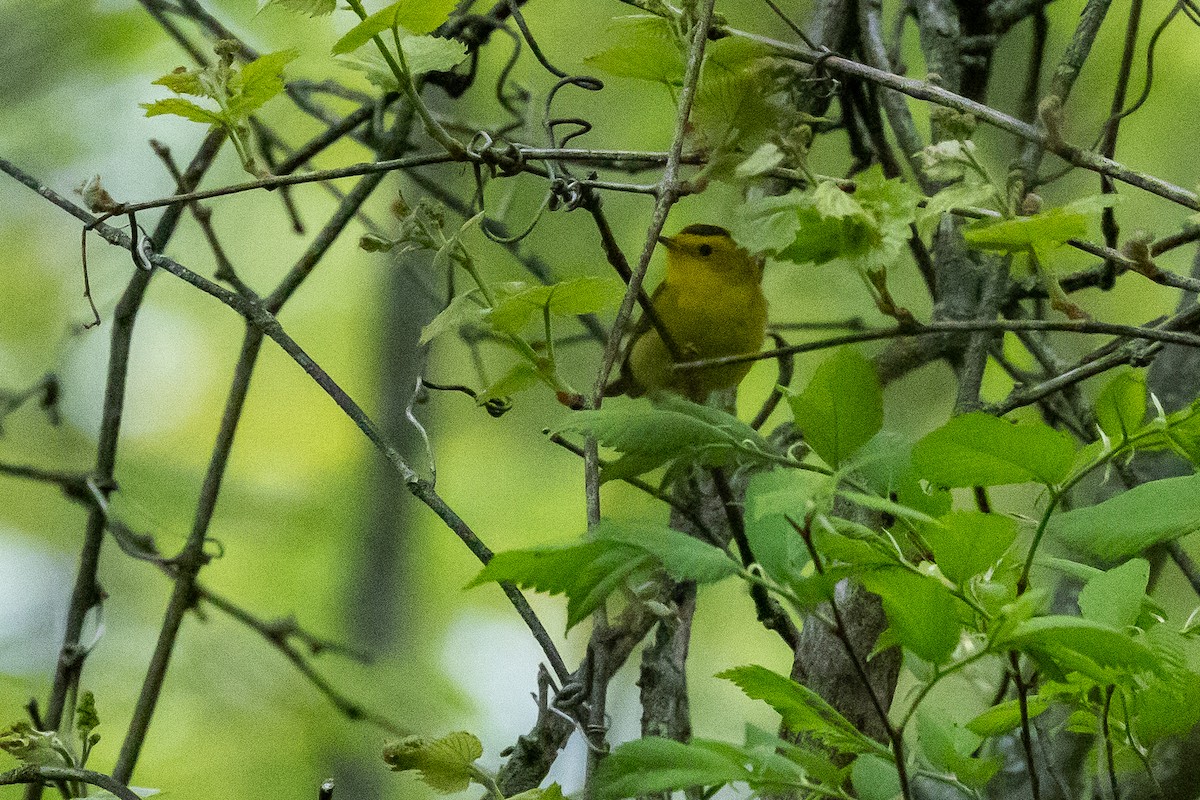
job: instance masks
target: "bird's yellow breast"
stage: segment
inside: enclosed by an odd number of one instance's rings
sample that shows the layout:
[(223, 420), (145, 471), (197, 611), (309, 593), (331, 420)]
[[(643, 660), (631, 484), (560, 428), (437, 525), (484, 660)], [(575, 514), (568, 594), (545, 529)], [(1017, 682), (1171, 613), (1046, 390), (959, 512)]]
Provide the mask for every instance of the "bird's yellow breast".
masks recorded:
[[(761, 266), (727, 236), (691, 236), (686, 231), (668, 241), (667, 274), (651, 301), (683, 360), (696, 360), (757, 352), (762, 348), (767, 318), (767, 304), (761, 289)], [(700, 402), (712, 391), (737, 385), (751, 369), (749, 363), (685, 372), (674, 370), (670, 352), (657, 332), (651, 327), (637, 339), (628, 357), (633, 380), (644, 389), (674, 391)]]

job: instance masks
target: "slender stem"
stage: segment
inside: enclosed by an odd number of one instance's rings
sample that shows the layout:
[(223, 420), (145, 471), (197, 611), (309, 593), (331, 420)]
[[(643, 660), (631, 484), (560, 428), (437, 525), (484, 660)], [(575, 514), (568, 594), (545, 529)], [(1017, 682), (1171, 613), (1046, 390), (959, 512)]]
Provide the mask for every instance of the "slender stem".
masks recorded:
[(1033, 747), (1031, 726), (1028, 705), (1028, 686), (1021, 675), (1019, 654), (1015, 651), (1009, 653), (1012, 679), (1017, 693), (1021, 722), (1020, 728), (1022, 745), (1026, 759), (1027, 769), (1032, 800), (1040, 800), (1040, 780), (1037, 772)]
[(1111, 732), (1109, 719), (1113, 694), (1116, 687), (1110, 684), (1106, 689), (1101, 715), (1101, 731), (1105, 746), (1107, 775), (1111, 794), (1113, 800), (1119, 800), (1120, 796), (1115, 769), (1113, 740)]

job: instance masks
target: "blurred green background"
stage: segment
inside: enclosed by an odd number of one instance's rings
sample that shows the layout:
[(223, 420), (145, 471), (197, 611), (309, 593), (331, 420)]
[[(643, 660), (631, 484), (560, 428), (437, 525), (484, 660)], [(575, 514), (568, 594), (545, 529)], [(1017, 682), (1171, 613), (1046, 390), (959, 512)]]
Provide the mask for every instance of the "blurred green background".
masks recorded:
[[(468, 729), (481, 736), (488, 766), (534, 722), (533, 689), (540, 653), (496, 586), (461, 591), (480, 566), (450, 532), (379, 465), (365, 438), (295, 364), (270, 343), (264, 347), (211, 531), (224, 554), (204, 570), (201, 580), (262, 618), (294, 616), (310, 631), (375, 654), (369, 667), (331, 653), (316, 660), (319, 670), (356, 701), (423, 734)], [(383, 732), (345, 720), (265, 641), (214, 611), (187, 619), (134, 782), (184, 799), (219, 796), (313, 796), (321, 779), (336, 774), (342, 795), (420, 796), (425, 789), (379, 763)], [(149, 81), (188, 61), (139, 6), (130, 2), (0, 0), (0, 152), (63, 194), (97, 173), (117, 200), (143, 200), (170, 194), (173, 184), (146, 142), (156, 137), (186, 163), (205, 132), (201, 126), (172, 118), (145, 119), (137, 105), (165, 95)], [(19, 390), (52, 371), (61, 377), (63, 423), (54, 428), (32, 403), (4, 419), (0, 461), (85, 471), (93, 461), (113, 308), (132, 270), (128, 253), (91, 241), (91, 286), (105, 324), (85, 332), (77, 223), (6, 176), (0, 186), (0, 387)], [(120, 512), (172, 554), (187, 535), (243, 328), (232, 312), (169, 275), (159, 274), (138, 317), (117, 473)], [(571, 540), (585, 529), (581, 463), (541, 434), (568, 412), (538, 390), (520, 395), (511, 414), (493, 420), (460, 395), (437, 395), (415, 409), (432, 438), (440, 492), (492, 549)], [(408, 401), (412, 342), (432, 311), (408, 275), (439, 286), (426, 254), (402, 261), (359, 251), (354, 222), (280, 316), (287, 330), (373, 415)], [(46, 697), (86, 514), (53, 488), (0, 476), (0, 725), (20, 720), (29, 697)], [(170, 587), (162, 574), (121, 554), (109, 541), (100, 575), (108, 599), (82, 685), (97, 693), (103, 736), (89, 766), (110, 770), (154, 644)], [(742, 719), (773, 727), (772, 717), (712, 673), (754, 661), (786, 672), (790, 653), (754, 623), (752, 605), (731, 581), (702, 593), (690, 669), (696, 734), (740, 740)], [(1176, 104), (1200, 72), (1194, 32), (1178, 21), (1162, 38), (1155, 64), (1155, 91), (1145, 109), (1123, 122), (1118, 159), (1188, 188), (1200, 179), (1193, 124)], [(212, 201), (215, 223), (241, 276), (261, 292), (271, 289), (309, 240), (292, 232), (277, 195), (249, 193)], [(582, 146), (662, 149), (669, 141), (674, 105), (665, 89), (626, 79), (607, 79), (603, 93), (563, 92), (555, 109), (584, 115), (596, 125)], [(290, 75), (320, 80), (332, 75), (366, 90), (358, 75), (331, 65), (328, 46), (351, 25), (349, 13), (312, 21), (273, 9), (256, 15), (254, 0), (206, 3), (253, 45), (265, 51), (298, 47)], [(845, 271), (773, 265), (765, 277), (774, 322), (878, 318), (857, 276)], [(532, 0), (526, 17), (550, 60), (570, 73), (587, 73), (583, 58), (605, 46), (604, 21), (632, 10), (612, 0)], [(1105, 119), (1123, 33), (1122, 9), (1114, 8), (1068, 107), (1067, 138), (1087, 145)], [(604, 271), (591, 219), (562, 212), (545, 216), (525, 244), (563, 277)], [(888, 389), (887, 426), (918, 436), (940, 423), (954, 403), (949, 371), (936, 364)], [(1136, 324), (1174, 308), (1174, 293), (1131, 275), (1112, 292), (1085, 291), (1077, 299), (1096, 318)], [(502, 36), (484, 57), (478, 88), (454, 106), (434, 89), (430, 101), (444, 113), (492, 124), (503, 118), (488, 87), (510, 51)], [(997, 55), (991, 103), (1011, 112), (1023, 81), (1029, 32), (1027, 23), (1005, 39)], [(677, 205), (667, 229), (729, 219), (740, 197), (734, 188), (716, 184)], [(1122, 230), (1178, 231), (1185, 213), (1151, 197), (1123, 189)], [(542, 187), (524, 177), (490, 185), (487, 202), (516, 230), (535, 212)], [(645, 197), (611, 196), (605, 203), (623, 248), (632, 256), (643, 240), (651, 206)], [(442, 382), (475, 382), (467, 347), (447, 340), (434, 345), (427, 376)], [(637, 735), (635, 674), (629, 668), (612, 684), (613, 739)], [(573, 667), (586, 646), (586, 624), (564, 639), (565, 606), (556, 598), (531, 598)], [(193, 270), (212, 275), (212, 255), (188, 216), (167, 251)], [(789, 38), (761, 3), (741, 0), (717, 5), (737, 27)], [(609, 486), (603, 495), (607, 515), (665, 518), (664, 509), (625, 486)], [(277, 98), (263, 117), (294, 145), (319, 132), (311, 119)], [(468, 243), (491, 280), (522, 279), (521, 267), (502, 249), (476, 235)], [(311, 236), (336, 205), (324, 190), (309, 184), (293, 192)], [(1052, 3), (1049, 62), (1061, 54), (1083, 3)], [(929, 312), (911, 263), (893, 270), (893, 292), (920, 317)], [(983, 128), (977, 140), (995, 174), (1002, 176), (1015, 148), (1011, 137)], [(818, 140), (812, 159), (817, 172), (839, 174), (849, 165), (842, 136)], [(1080, 170), (1044, 192), (1049, 204), (1098, 191), (1098, 177)], [(742, 414), (752, 414), (776, 379), (772, 367), (758, 366), (741, 389)], [(401, 187), (411, 203), (421, 191), (392, 175), (367, 206), (369, 215), (387, 225), (387, 206)], [(588, 387), (599, 359), (597, 346), (570, 349), (569, 379)], [(539, 105), (553, 81), (527, 56), (515, 74)], [(569, 790), (579, 785), (583, 749), (576, 739), (552, 775)], [(246, 178), (228, 149), (203, 184), (214, 187)], [(369, 158), (367, 151), (345, 143), (317, 159), (325, 167)], [(395, 430), (411, 463), (425, 471), (428, 459), (409, 426)], [(471, 175), (458, 168), (426, 173), (469, 198)], [(1191, 602), (1168, 573), (1159, 600), (1176, 614)], [(924, 74), (911, 26), (903, 48), (911, 76)], [(1172, 3), (1155, 0), (1147, 5), (1142, 43)], [(1185, 247), (1158, 260), (1161, 267), (1187, 273), (1191, 253)], [(1091, 263), (1079, 253), (1064, 251), (1055, 267), (1066, 272)], [(508, 367), (505, 354), (484, 348), (493, 378)], [(1000, 398), (1011, 386), (990, 370), (987, 396)], [(1066, 355), (1082, 353), (1098, 339), (1061, 340)], [(797, 361), (800, 386), (820, 360), (820, 354)], [(1140, 57), (1131, 89), (1141, 88), (1145, 59)], [(538, 132), (513, 137), (541, 145)]]

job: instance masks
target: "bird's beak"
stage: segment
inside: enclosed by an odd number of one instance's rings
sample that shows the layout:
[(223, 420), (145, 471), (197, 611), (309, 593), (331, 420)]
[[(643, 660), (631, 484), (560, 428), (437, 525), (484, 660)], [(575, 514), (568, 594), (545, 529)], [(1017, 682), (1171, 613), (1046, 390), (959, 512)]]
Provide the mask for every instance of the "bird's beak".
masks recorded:
[(656, 238), (658, 238), (658, 242), (669, 250), (673, 248), (675, 245), (671, 237), (667, 237), (661, 235)]

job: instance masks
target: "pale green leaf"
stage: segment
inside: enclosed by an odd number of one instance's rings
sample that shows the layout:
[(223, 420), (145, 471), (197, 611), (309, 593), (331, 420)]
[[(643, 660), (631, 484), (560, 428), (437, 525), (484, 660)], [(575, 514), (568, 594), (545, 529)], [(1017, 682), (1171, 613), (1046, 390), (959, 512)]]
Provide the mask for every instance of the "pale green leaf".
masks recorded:
[(335, 43), (332, 49), (333, 55), (352, 52), (368, 42), (375, 36), (397, 27), (410, 34), (428, 34), (443, 23), (456, 6), (458, 0), (399, 0), (394, 3), (368, 16)]
[(932, 549), (939, 568), (948, 579), (961, 584), (991, 568), (1011, 546), (1018, 532), (1017, 520), (1002, 515), (972, 511), (955, 511), (941, 518), (940, 525), (923, 528), (923, 537)]
[(1089, 580), (1079, 594), (1078, 602), (1083, 618), (1120, 628), (1134, 625), (1140, 615), (1150, 576), (1150, 564), (1146, 559), (1136, 558), (1096, 576)]
[(257, 59), (245, 65), (230, 82), (231, 97), (229, 106), (232, 114), (239, 117), (247, 117), (271, 99), (284, 91), (283, 69), (289, 63), (300, 56), (297, 50), (291, 49), (263, 55)]
[(1145, 371), (1136, 370), (1119, 373), (1107, 383), (1096, 401), (1095, 408), (1096, 420), (1101, 429), (1114, 443), (1119, 444), (1141, 428), (1146, 415), (1147, 401)]
[(418, 771), (423, 782), (440, 793), (454, 793), (467, 789), (475, 773), (474, 762), (483, 755), (483, 748), (478, 738), (467, 732), (456, 732), (435, 740), (414, 736), (387, 745), (384, 750), (383, 758), (392, 770), (397, 772), (413, 770)]
[(664, 525), (640, 524), (610, 520), (601, 520), (594, 535), (599, 539), (616, 542), (638, 548), (652, 554), (662, 565), (668, 574), (677, 581), (691, 580), (700, 583), (710, 583), (737, 574), (740, 565), (724, 550)]
[[(967, 729), (982, 737), (998, 736), (1011, 732), (1021, 725), (1022, 719), (1019, 699), (1012, 699), (995, 705), (977, 716), (966, 724)], [(1027, 713), (1029, 718), (1033, 719), (1048, 710), (1051, 704), (1046, 698), (1036, 695), (1032, 695), (1027, 698)]]
[(457, 39), (422, 35), (405, 37), (400, 41), (405, 58), (405, 64), (411, 76), (419, 76), (429, 72), (447, 71), (463, 61), (467, 55), (467, 45)]
[(587, 66), (615, 76), (646, 80), (676, 86), (682, 83), (684, 64), (684, 54), (668, 20), (656, 15), (641, 14), (616, 17), (608, 23), (603, 39), (610, 43), (583, 59)]
[(483, 319), (486, 310), (480, 304), (480, 292), (477, 288), (458, 294), (428, 325), (422, 329), (419, 344), (423, 345), (436, 337), (449, 332), (455, 332), (468, 325), (479, 324)]
[(311, 17), (326, 16), (336, 10), (336, 0), (259, 0), (258, 12), (270, 7), (281, 7), (293, 12), (305, 14)]
[(880, 596), (891, 628), (903, 645), (924, 660), (937, 664), (947, 660), (958, 643), (962, 632), (954, 597), (946, 586), (936, 579), (900, 568), (884, 568), (862, 574), (861, 579), (867, 589)]
[(176, 115), (197, 122), (218, 125), (225, 124), (225, 118), (218, 112), (210, 111), (182, 98), (167, 98), (148, 103), (143, 103), (139, 105), (146, 110), (145, 117), (151, 117), (161, 115)]
[(751, 780), (753, 774), (744, 764), (749, 758), (727, 744), (696, 739), (686, 743), (656, 737), (646, 737), (621, 744), (601, 762), (596, 774), (596, 795), (599, 800), (617, 800), (698, 786), (707, 787)]

